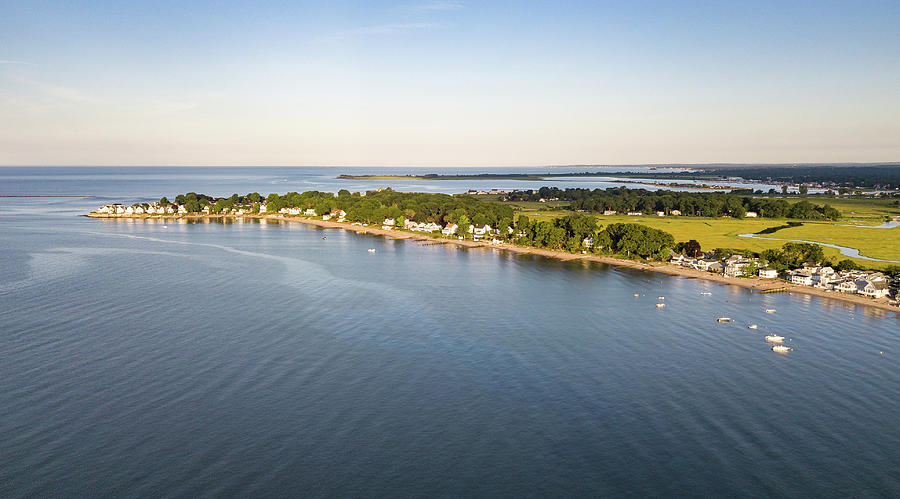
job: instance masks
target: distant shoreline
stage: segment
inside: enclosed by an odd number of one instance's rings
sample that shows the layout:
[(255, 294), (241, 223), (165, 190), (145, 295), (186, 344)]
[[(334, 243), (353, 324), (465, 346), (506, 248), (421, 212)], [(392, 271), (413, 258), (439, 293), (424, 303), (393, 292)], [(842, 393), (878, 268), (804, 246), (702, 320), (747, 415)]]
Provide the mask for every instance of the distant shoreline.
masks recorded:
[(730, 186), (683, 183), (668, 183), (632, 180), (616, 177), (623, 174), (607, 174), (599, 173), (590, 175), (580, 174), (552, 174), (547, 174), (513, 174), (505, 175), (501, 174), (481, 175), (346, 175), (340, 175), (336, 178), (340, 180), (381, 180), (385, 181), (398, 180), (436, 181), (443, 180), (470, 180), (493, 181), (506, 180), (529, 181), (544, 181), (557, 178), (562, 179), (576, 177), (592, 178), (601, 177), (611, 178), (606, 182), (674, 188), (688, 188), (701, 190), (730, 191), (736, 189)]
[(764, 291), (782, 288), (789, 293), (797, 293), (875, 308), (900, 314), (900, 308), (889, 304), (883, 299), (877, 300), (862, 296), (831, 292), (807, 286), (798, 286), (784, 281), (755, 278), (729, 278), (721, 275), (659, 262), (646, 263), (607, 256), (580, 254), (515, 245), (506, 243), (494, 244), (465, 240), (432, 237), (394, 229), (388, 230), (373, 226), (352, 225), (346, 222), (334, 222), (280, 214), (256, 215), (149, 215), (125, 215), (111, 216), (104, 214), (91, 213), (85, 216), (90, 218), (107, 219), (152, 219), (156, 220), (173, 219), (255, 219), (302, 223), (321, 227), (343, 229), (363, 234), (370, 234), (383, 236), (393, 239), (405, 239), (455, 245), (472, 248), (496, 249), (523, 254), (531, 254), (564, 261), (581, 260), (640, 270), (656, 272), (677, 276), (700, 279), (725, 284), (738, 286), (758, 291)]

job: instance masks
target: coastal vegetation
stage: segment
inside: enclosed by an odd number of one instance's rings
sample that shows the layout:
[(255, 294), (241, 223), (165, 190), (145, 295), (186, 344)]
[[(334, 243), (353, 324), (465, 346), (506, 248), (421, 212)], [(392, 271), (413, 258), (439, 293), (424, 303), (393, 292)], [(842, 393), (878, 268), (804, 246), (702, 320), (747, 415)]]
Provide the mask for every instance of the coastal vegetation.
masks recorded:
[[(802, 199), (761, 199), (718, 193), (656, 192), (639, 189), (616, 188), (603, 190), (543, 188), (532, 192), (497, 195), (458, 195), (398, 192), (387, 188), (358, 194), (343, 190), (337, 193), (313, 191), (262, 195), (256, 192), (219, 198), (192, 192), (169, 198), (160, 199), (158, 206), (180, 208), (173, 213), (192, 214), (273, 213), (290, 209), (291, 213), (321, 216), (341, 209), (347, 222), (381, 225), (385, 219), (393, 219), (398, 227), (404, 227), (405, 222), (432, 223), (442, 227), (454, 223), (461, 229), (454, 237), (473, 238), (466, 230), (469, 226), (490, 227), (492, 233), (483, 232), (482, 237), (531, 247), (597, 254), (619, 254), (626, 257), (654, 259), (672, 249), (679, 250), (675, 243), (693, 241), (707, 249), (726, 248), (736, 254), (761, 255), (768, 250), (779, 250), (784, 243), (781, 239), (826, 243), (860, 249), (862, 255), (885, 260), (900, 260), (900, 247), (897, 234), (900, 229), (872, 229), (847, 225), (851, 223), (874, 225), (900, 213), (890, 199), (836, 199), (834, 208), (815, 204)], [(892, 263), (849, 258), (856, 266), (885, 269)], [(836, 248), (824, 247), (824, 259), (832, 263), (847, 260)], [(741, 211), (748, 208), (759, 210), (758, 215), (775, 213), (783, 215), (776, 218), (740, 218)], [(613, 202), (622, 204), (625, 209), (616, 211), (616, 215), (603, 215), (594, 210), (606, 207), (618, 207)], [(625, 215), (632, 205), (636, 209), (653, 208), (642, 216)], [(669, 216), (656, 216), (656, 208), (669, 208)], [(846, 222), (815, 218), (826, 215)], [(670, 216), (678, 208), (684, 208), (680, 216)], [(545, 202), (532, 199), (543, 194)], [(149, 204), (141, 203), (146, 214)], [(753, 238), (740, 236), (755, 233)]]
[(571, 208), (578, 211), (595, 212), (623, 212), (660, 213), (668, 215), (717, 217), (728, 216), (740, 219), (752, 213), (754, 217), (769, 218), (787, 218), (807, 220), (836, 220), (841, 218), (841, 212), (827, 204), (817, 205), (805, 200), (791, 203), (783, 199), (755, 198), (717, 192), (652, 191), (620, 187), (604, 189), (592, 189), (543, 187), (537, 190), (511, 192), (506, 197), (511, 201), (537, 201), (550, 199), (571, 202)]

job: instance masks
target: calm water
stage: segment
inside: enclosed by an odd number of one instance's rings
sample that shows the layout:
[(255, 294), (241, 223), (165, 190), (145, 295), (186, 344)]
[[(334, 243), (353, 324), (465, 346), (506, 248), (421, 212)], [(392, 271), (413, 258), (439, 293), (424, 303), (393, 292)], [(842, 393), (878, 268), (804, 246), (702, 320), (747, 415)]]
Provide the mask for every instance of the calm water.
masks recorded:
[[(212, 194), (301, 190), (299, 183), (334, 190), (323, 170), (193, 170), (177, 175), (105, 170), (34, 171), (0, 169), (0, 193), (90, 193), (94, 199), (0, 199), (0, 496), (57, 495), (528, 495), (897, 496), (900, 492), (900, 321), (892, 314), (799, 295), (759, 295), (740, 288), (578, 262), (562, 262), (489, 250), (429, 246), (295, 224), (257, 223), (172, 223), (94, 220), (76, 216), (103, 202), (195, 190)], [(770, 352), (762, 337), (771, 331), (785, 334), (795, 350), (786, 356)], [(714, 322), (720, 314), (735, 318), (733, 325)], [(655, 309), (657, 295), (665, 295), (666, 309)], [(278, 189), (284, 177), (295, 185)]]

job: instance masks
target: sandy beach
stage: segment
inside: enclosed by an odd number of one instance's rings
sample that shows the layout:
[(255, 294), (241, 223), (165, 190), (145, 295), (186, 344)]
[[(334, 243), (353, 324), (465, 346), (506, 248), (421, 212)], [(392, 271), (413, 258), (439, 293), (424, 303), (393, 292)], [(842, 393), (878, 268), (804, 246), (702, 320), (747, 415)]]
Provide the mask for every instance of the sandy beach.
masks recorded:
[(562, 260), (581, 260), (601, 263), (645, 271), (649, 271), (690, 278), (700, 279), (762, 291), (780, 289), (784, 292), (805, 294), (831, 300), (871, 307), (900, 314), (900, 307), (890, 304), (887, 299), (874, 299), (863, 296), (842, 293), (805, 286), (796, 285), (780, 280), (753, 278), (732, 278), (721, 275), (659, 262), (643, 262), (590, 254), (580, 254), (508, 244), (493, 244), (482, 242), (444, 238), (437, 238), (427, 235), (392, 229), (388, 230), (373, 226), (352, 225), (351, 223), (327, 221), (295, 216), (288, 216), (279, 214), (259, 215), (141, 215), (111, 216), (103, 214), (91, 213), (86, 216), (93, 218), (132, 219), (168, 219), (239, 218), (260, 219), (289, 222), (296, 222), (328, 228), (337, 228), (365, 234), (372, 234), (397, 239), (405, 239), (455, 245), (473, 248), (495, 249), (523, 254), (529, 254)]

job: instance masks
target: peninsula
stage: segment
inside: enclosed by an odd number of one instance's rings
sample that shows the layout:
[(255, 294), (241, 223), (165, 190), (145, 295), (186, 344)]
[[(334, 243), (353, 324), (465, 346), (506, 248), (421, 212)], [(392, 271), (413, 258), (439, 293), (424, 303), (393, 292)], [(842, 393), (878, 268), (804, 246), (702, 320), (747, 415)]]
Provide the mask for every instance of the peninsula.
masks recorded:
[[(398, 238), (533, 254), (566, 260), (578, 259), (732, 284), (763, 291), (789, 291), (837, 299), (894, 311), (899, 310), (896, 298), (900, 265), (868, 270), (852, 259), (837, 260), (827, 256), (820, 245), (804, 243), (787, 243), (758, 251), (717, 248), (702, 250), (700, 242), (693, 238), (679, 242), (671, 233), (640, 222), (660, 219), (659, 215), (603, 225), (604, 218), (577, 212), (545, 219), (514, 208), (510, 204), (479, 199), (475, 196), (396, 192), (389, 190), (362, 193), (309, 191), (304, 193), (270, 194), (264, 198), (256, 193), (226, 198), (215, 198), (193, 193), (177, 196), (173, 204), (163, 197), (160, 202), (106, 205), (87, 215), (93, 218), (177, 219), (181, 220), (246, 218), (277, 222), (297, 222)], [(802, 226), (800, 222), (793, 221), (762, 228), (770, 233)]]

